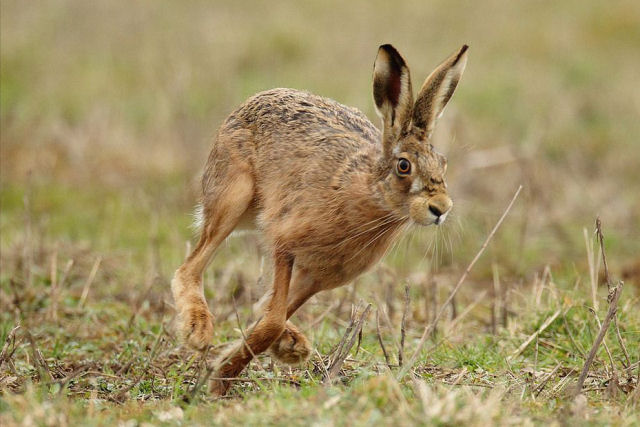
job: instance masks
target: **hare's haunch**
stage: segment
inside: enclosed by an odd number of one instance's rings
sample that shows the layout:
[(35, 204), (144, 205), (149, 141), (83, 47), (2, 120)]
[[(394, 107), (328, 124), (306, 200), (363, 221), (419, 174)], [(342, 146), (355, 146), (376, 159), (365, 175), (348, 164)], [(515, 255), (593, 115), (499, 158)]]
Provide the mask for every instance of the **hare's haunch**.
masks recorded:
[[(404, 228), (413, 223), (423, 225), (442, 224), (452, 206), (445, 184), (446, 159), (432, 148), (430, 138), (436, 122), (451, 97), (464, 70), (467, 59), (467, 45), (463, 47), (434, 70), (424, 83), (414, 101), (409, 70), (403, 58), (390, 44), (379, 47), (373, 71), (373, 96), (383, 127), (381, 132), (359, 111), (328, 99), (292, 89), (274, 89), (254, 95), (230, 115), (220, 127), (206, 164), (202, 181), (201, 234), (198, 244), (175, 274), (172, 289), (178, 314), (178, 332), (183, 340), (196, 349), (206, 348), (212, 341), (213, 321), (203, 294), (202, 275), (219, 244), (239, 225), (249, 222), (260, 231), (274, 259), (274, 277), (272, 287), (262, 299), (260, 319), (247, 331), (246, 341), (233, 346), (220, 358), (214, 378), (235, 378), (256, 354), (266, 351), (285, 363), (296, 363), (306, 360), (311, 350), (306, 338), (288, 319), (305, 301), (318, 292), (346, 284), (377, 262)], [(230, 381), (213, 380), (213, 393), (225, 394)]]

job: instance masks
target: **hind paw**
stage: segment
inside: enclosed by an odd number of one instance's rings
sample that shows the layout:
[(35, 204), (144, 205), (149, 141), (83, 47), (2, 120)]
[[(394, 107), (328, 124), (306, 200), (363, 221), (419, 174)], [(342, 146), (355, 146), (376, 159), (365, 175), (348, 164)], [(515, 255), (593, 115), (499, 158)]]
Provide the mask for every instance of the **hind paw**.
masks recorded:
[(311, 353), (311, 345), (306, 337), (299, 329), (289, 322), (287, 322), (286, 329), (278, 339), (272, 343), (268, 350), (268, 354), (283, 363), (290, 365), (297, 365), (307, 360)]

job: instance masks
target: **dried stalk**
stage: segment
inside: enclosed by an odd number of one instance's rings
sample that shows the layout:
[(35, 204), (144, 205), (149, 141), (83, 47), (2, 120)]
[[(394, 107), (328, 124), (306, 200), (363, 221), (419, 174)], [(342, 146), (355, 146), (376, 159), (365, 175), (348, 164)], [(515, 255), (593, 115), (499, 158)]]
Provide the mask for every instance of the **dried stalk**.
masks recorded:
[(520, 347), (513, 352), (507, 359), (511, 360), (516, 357), (524, 351), (528, 345), (542, 333), (561, 313), (563, 310), (559, 309), (548, 318), (545, 321), (538, 329), (538, 330), (528, 337), (528, 339), (523, 342)]
[(388, 313), (387, 312), (379, 298), (376, 297), (376, 303), (380, 312), (382, 313), (382, 317), (386, 325), (389, 330), (394, 343), (399, 353), (400, 349), (400, 344), (398, 339), (394, 332), (394, 328)]
[[(609, 291), (610, 293), (612, 284), (609, 273), (608, 265), (604, 248), (602, 228), (601, 222), (599, 217), (597, 217), (596, 222), (596, 232), (598, 236), (602, 257), (605, 277)], [(631, 363), (629, 355), (621, 335), (620, 332), (616, 316), (613, 320), (617, 338), (626, 360), (625, 368), (627, 368)]]
[[(242, 338), (243, 346), (248, 350), (254, 360), (256, 356), (251, 348), (247, 342), (247, 339), (244, 331), (242, 327), (236, 304), (235, 298), (232, 297), (233, 306), (237, 323), (239, 329), (241, 333)], [(253, 324), (256, 326), (260, 319)]]
[(574, 339), (572, 330), (570, 328), (566, 318), (566, 313), (563, 313), (563, 320), (565, 328), (571, 341), (573, 346), (580, 354), (583, 358), (586, 358), (586, 355), (582, 346), (579, 346), (575, 339)]
[(575, 393), (576, 396), (582, 392), (583, 385), (591, 365), (598, 349), (603, 340), (611, 321), (616, 314), (618, 301), (623, 287), (623, 283), (621, 280), (617, 286), (613, 288), (610, 298), (609, 309), (591, 349), (586, 360), (576, 386)]
[[(612, 376), (617, 382), (617, 377), (615, 369), (615, 367), (612, 355), (606, 342), (607, 341), (603, 339), (603, 340), (602, 344), (608, 356), (611, 368)], [(603, 327), (598, 317), (596, 312), (593, 309), (589, 308), (589, 310), (593, 315), (598, 326), (598, 328), (599, 328)]]
[(539, 385), (534, 389), (533, 394), (537, 397), (542, 391), (551, 378), (552, 378), (562, 365), (560, 361), (556, 366)]
[[(54, 278), (57, 274), (55, 263), (52, 263), (52, 269), (51, 273), (52, 277), (52, 285), (50, 299), (51, 297), (51, 302), (49, 314), (49, 318), (53, 320), (57, 320), (57, 316), (58, 310), (59, 300), (62, 288), (63, 287), (74, 264), (74, 260), (70, 259), (67, 263), (64, 270), (59, 282), (55, 281)], [(57, 259), (57, 254), (56, 256), (53, 260)]]
[(476, 296), (473, 302), (466, 307), (461, 314), (454, 319), (448, 326), (446, 330), (445, 334), (452, 332), (469, 313), (482, 301), (487, 293), (486, 289)]
[(187, 403), (192, 402), (195, 398), (199, 390), (209, 379), (211, 375), (215, 368), (212, 364), (207, 364), (207, 358), (210, 347), (208, 345), (201, 355), (201, 359), (206, 367), (206, 371), (204, 376), (201, 381), (200, 375), (201, 373), (201, 368), (198, 369), (198, 375), (195, 383), (191, 391), (188, 396), (186, 394), (182, 399)]
[(32, 356), (34, 360), (34, 366), (39, 373), (40, 381), (52, 382), (53, 378), (46, 362), (43, 357), (42, 353), (37, 347), (34, 339), (30, 332), (26, 330), (25, 335), (29, 342), (32, 352)]
[(324, 378), (323, 382), (329, 383), (336, 377), (355, 342), (363, 326), (372, 304), (367, 304), (366, 307), (358, 317), (357, 309), (354, 308), (349, 326), (348, 327), (336, 350), (336, 355), (328, 369), (328, 376)]
[(95, 261), (85, 284), (79, 301), (79, 306), (83, 309), (86, 302), (90, 288), (94, 281), (101, 263), (102, 259), (99, 255)]
[(9, 354), (8, 353), (9, 348), (12, 342), (15, 350), (15, 335), (18, 330), (22, 326), (16, 325), (8, 334), (2, 349), (0, 352), (0, 368), (4, 361), (10, 359), (13, 353)]
[(338, 306), (338, 302), (334, 301), (317, 317), (307, 326), (303, 329), (305, 332), (314, 330), (317, 325), (334, 309)]
[(496, 335), (497, 331), (497, 325), (498, 313), (501, 306), (499, 298), (500, 298), (501, 292), (499, 273), (498, 271), (497, 264), (494, 262), (492, 265), (493, 281), (493, 294), (491, 312), (491, 326), (492, 334)]
[(596, 311), (598, 310), (597, 285), (597, 278), (598, 276), (597, 271), (600, 264), (596, 264), (597, 259), (594, 255), (594, 251), (593, 242), (589, 237), (588, 232), (585, 227), (583, 230), (587, 254), (587, 258), (589, 269), (590, 279), (592, 298), (592, 302), (593, 306)]
[(379, 312), (380, 311), (376, 310), (376, 329), (378, 340), (382, 350), (385, 360), (386, 364), (389, 369), (391, 369), (391, 365), (389, 357), (383, 342), (382, 336), (380, 330), (379, 317)]
[(405, 286), (405, 296), (403, 313), (401, 323), (401, 333), (400, 346), (398, 356), (398, 363), (401, 368), (403, 364), (404, 349), (406, 330), (406, 320), (410, 305), (409, 285)]

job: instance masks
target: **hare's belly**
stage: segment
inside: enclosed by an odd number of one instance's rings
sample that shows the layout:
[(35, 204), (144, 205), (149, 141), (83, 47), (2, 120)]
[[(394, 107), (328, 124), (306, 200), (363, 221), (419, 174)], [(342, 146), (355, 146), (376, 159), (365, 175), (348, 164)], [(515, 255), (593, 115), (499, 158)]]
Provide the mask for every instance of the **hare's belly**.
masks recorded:
[(349, 245), (342, 248), (336, 248), (332, 250), (297, 250), (295, 254), (296, 264), (304, 268), (317, 280), (325, 283), (330, 287), (340, 286), (352, 280), (372, 267), (382, 258), (393, 241), (396, 233), (390, 233), (367, 246), (367, 242), (360, 244)]

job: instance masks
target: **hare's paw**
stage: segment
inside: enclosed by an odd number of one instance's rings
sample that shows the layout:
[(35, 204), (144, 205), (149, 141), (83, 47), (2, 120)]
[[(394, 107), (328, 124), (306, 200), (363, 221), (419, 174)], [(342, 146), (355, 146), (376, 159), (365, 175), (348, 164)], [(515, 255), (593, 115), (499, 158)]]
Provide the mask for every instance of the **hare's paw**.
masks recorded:
[(288, 365), (297, 365), (307, 360), (311, 353), (311, 346), (307, 338), (291, 323), (287, 321), (286, 329), (278, 339), (272, 343), (267, 352), (277, 360)]
[(184, 343), (197, 350), (203, 350), (211, 343), (213, 336), (213, 325), (214, 317), (209, 311), (205, 301), (198, 297), (188, 303), (180, 310), (177, 321), (177, 331), (180, 338)]
[(230, 388), (231, 382), (218, 379), (215, 379), (210, 382), (209, 391), (212, 397), (221, 397), (225, 396), (229, 388)]

